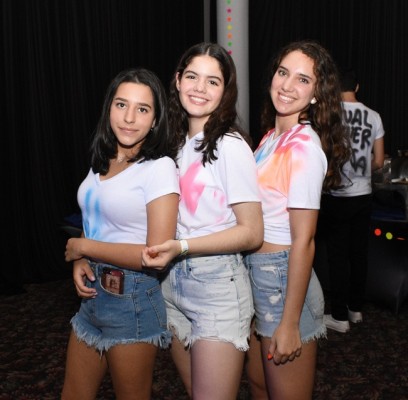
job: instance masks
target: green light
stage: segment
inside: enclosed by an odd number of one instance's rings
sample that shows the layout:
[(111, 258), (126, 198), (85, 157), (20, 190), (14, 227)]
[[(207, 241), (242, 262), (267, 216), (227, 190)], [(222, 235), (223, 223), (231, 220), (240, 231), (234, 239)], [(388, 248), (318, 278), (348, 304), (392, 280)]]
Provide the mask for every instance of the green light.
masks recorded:
[(387, 232), (386, 235), (385, 235), (388, 240), (391, 240), (393, 238), (393, 234), (391, 232)]

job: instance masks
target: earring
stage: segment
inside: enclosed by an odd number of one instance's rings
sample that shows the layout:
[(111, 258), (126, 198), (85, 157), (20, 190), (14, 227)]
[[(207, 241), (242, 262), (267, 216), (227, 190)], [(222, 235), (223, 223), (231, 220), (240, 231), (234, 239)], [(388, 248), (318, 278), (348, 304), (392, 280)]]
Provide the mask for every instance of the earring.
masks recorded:
[(310, 102), (311, 105), (312, 103), (312, 105), (317, 103), (317, 102), (316, 98), (312, 98)]

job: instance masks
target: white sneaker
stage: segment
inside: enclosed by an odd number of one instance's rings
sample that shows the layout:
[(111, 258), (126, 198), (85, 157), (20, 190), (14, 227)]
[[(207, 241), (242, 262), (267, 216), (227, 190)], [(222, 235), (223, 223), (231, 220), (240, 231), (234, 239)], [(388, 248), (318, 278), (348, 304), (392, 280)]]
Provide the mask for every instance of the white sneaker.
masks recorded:
[(361, 312), (356, 312), (349, 310), (348, 311), (348, 317), (349, 321), (353, 322), (354, 323), (359, 323), (363, 321), (363, 317)]
[(325, 314), (323, 320), (323, 321), (327, 328), (343, 333), (349, 332), (350, 328), (349, 321), (342, 321), (334, 319), (331, 314)]

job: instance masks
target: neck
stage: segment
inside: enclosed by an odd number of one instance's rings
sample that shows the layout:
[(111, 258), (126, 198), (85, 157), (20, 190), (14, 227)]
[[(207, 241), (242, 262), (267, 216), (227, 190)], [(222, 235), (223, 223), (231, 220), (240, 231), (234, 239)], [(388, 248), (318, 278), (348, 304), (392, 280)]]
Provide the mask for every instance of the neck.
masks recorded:
[(126, 155), (122, 154), (118, 154), (115, 160), (115, 162), (119, 164), (125, 162), (129, 161), (128, 160), (128, 157)]
[(343, 92), (341, 93), (342, 101), (347, 102), (357, 102), (356, 96), (355, 92), (351, 91), (347, 91), (349, 92)]
[(284, 116), (280, 115), (275, 118), (275, 129), (274, 138), (278, 137), (281, 134), (292, 128), (296, 125), (298, 124), (298, 120), (299, 114), (297, 113), (298, 114), (287, 115), (289, 116)]
[(203, 131), (205, 123), (206, 123), (209, 117), (207, 116), (206, 116), (204, 117), (197, 118), (193, 117), (189, 117), (189, 126), (188, 137), (191, 138), (195, 136), (199, 132)]

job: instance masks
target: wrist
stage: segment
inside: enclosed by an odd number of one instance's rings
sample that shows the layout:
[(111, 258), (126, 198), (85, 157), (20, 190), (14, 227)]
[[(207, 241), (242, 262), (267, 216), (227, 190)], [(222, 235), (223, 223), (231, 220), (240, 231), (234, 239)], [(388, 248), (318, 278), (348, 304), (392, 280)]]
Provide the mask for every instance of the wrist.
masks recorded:
[(187, 240), (183, 239), (181, 239), (179, 240), (180, 246), (180, 256), (183, 256), (187, 254), (189, 250), (189, 248)]

